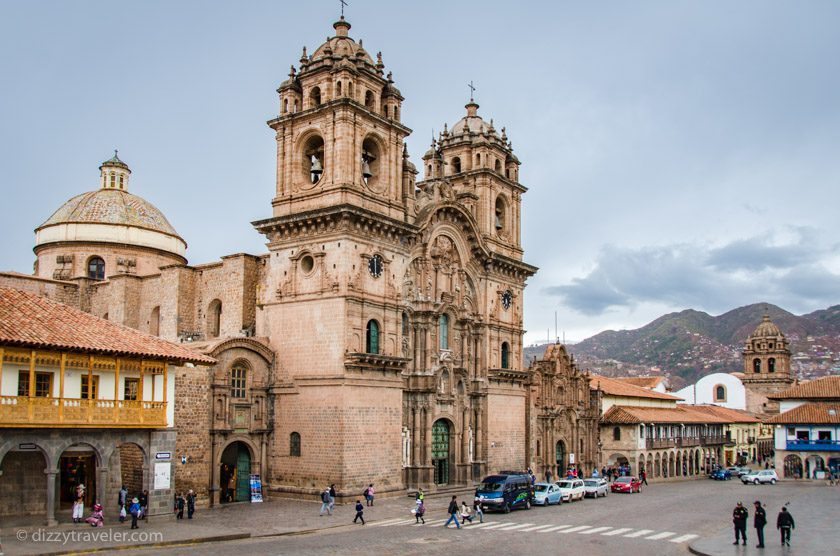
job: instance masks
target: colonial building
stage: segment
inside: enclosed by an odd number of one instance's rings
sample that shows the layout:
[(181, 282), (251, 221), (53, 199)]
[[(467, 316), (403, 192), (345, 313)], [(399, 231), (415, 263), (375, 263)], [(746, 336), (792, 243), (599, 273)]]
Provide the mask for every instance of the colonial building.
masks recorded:
[(47, 524), (54, 524), (59, 511), (69, 509), (82, 487), (87, 508), (97, 501), (106, 504), (116, 501), (119, 488), (124, 485), (134, 494), (149, 490), (149, 515), (171, 515), (173, 465), (177, 465), (175, 417), (175, 367), (190, 364), (177, 372), (202, 373), (193, 365), (210, 365), (216, 361), (183, 347), (98, 318), (44, 297), (0, 286), (0, 516), (43, 515)]
[[(36, 230), (36, 277), (4, 272), (0, 283), (62, 301), (102, 318), (189, 346), (217, 362), (205, 373), (176, 371), (178, 446), (177, 487), (197, 489), (200, 503), (248, 499), (247, 475), (260, 474), (267, 491), (314, 495), (328, 483), (353, 496), (372, 481), (383, 495), (410, 487), (469, 483), (492, 471), (567, 462), (573, 453), (587, 463), (595, 461), (597, 432), (593, 432), (592, 402), (582, 376), (559, 348), (530, 370), (522, 362), (524, 282), (538, 270), (523, 261), (520, 206), (526, 187), (519, 182), (519, 162), (504, 131), (481, 117), (472, 98), (462, 119), (445, 128), (423, 158), (424, 179), (408, 158), (405, 139), (411, 131), (402, 122), (403, 98), (380, 54), (372, 55), (349, 35), (350, 24), (341, 17), (327, 41), (302, 57), (278, 89), (278, 116), (268, 122), (276, 142), (277, 175), (269, 217), (252, 223), (267, 240), (267, 254), (231, 254), (209, 264), (186, 265), (186, 243), (152, 204), (128, 192), (130, 168), (116, 156), (101, 165), (99, 189), (71, 199)], [(565, 446), (553, 463), (548, 453), (558, 445)]]
[(540, 474), (549, 471), (556, 476), (561, 476), (571, 465), (587, 473), (600, 465), (601, 456), (599, 448), (600, 391), (591, 389), (589, 373), (581, 372), (563, 344), (549, 344), (542, 359), (532, 364), (528, 422), (530, 427), (528, 448), (530, 467)]
[(823, 478), (829, 469), (835, 472), (840, 472), (840, 387), (840, 376), (829, 376), (823, 378), (797, 384), (781, 392), (772, 395), (772, 399), (780, 405), (780, 414), (767, 419), (766, 423), (774, 428), (775, 438), (775, 467), (781, 471), (780, 476), (787, 478)]

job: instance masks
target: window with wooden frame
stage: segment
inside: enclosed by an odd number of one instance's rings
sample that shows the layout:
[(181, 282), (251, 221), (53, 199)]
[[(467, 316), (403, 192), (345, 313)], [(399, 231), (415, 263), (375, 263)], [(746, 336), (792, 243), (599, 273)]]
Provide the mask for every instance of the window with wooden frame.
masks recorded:
[(231, 378), (231, 397), (234, 398), (242, 399), (246, 397), (246, 392), (247, 370), (243, 365), (237, 364), (230, 370)]
[(134, 401), (138, 400), (139, 386), (139, 378), (124, 378), (124, 395), (123, 400)]
[[(52, 397), (52, 381), (53, 373), (41, 372), (35, 372), (35, 390), (34, 397)], [(18, 377), (18, 396), (29, 396), (29, 380), (30, 376), (29, 371), (21, 370)]]
[[(99, 375), (91, 375), (83, 374), (81, 377), (81, 391), (80, 395), (81, 399), (97, 399), (98, 397)], [(89, 377), (91, 379), (89, 383)]]

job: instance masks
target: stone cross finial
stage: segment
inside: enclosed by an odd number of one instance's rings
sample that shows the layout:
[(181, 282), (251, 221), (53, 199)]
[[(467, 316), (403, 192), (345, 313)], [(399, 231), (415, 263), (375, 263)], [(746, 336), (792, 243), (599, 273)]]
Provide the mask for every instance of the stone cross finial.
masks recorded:
[(474, 93), (476, 89), (473, 84), (473, 83), (472, 79), (468, 85), (468, 86), (471, 91), (470, 100), (470, 102), (474, 102)]
[(341, 16), (343, 19), (344, 15), (344, 10), (345, 6), (350, 5), (344, 0), (339, 0), (341, 5)]

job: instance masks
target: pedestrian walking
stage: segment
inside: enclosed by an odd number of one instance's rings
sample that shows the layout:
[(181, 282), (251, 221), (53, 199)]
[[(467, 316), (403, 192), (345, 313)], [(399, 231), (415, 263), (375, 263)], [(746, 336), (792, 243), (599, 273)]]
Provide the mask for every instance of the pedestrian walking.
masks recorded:
[(322, 503), (319, 514), (322, 517), (326, 512), (328, 515), (332, 515), (332, 510), (330, 506), (330, 490), (328, 486), (321, 494)]
[(138, 527), (137, 522), (141, 512), (141, 508), (139, 499), (135, 496), (132, 500), (131, 506), (129, 508), (129, 512), (132, 516), (132, 520), (131, 529), (137, 529)]
[(421, 523), (425, 524), (424, 516), (426, 509), (424, 502), (422, 500), (418, 500), (417, 506), (414, 513), (416, 520), (415, 522), (418, 523), (423, 522)]
[(484, 514), (482, 506), (480, 502), (475, 502), (474, 505), (474, 510), (476, 517), (478, 517), (480, 521), (480, 523), (483, 523), (483, 520)]
[(766, 513), (762, 506), (760, 501), (756, 500), (754, 503), (755, 507), (754, 520), (754, 526), (756, 530), (756, 534), (758, 541), (756, 548), (764, 548), (764, 528), (767, 522), (766, 517)]
[(733, 521), (735, 533), (735, 541), (733, 545), (739, 545), (739, 537), (742, 539), (743, 545), (746, 545), (746, 534), (747, 520), (749, 515), (747, 509), (743, 506), (742, 502), (738, 502), (733, 512)]
[(196, 493), (191, 488), (187, 494), (186, 500), (188, 516), (188, 519), (192, 519), (195, 512)]
[(122, 508), (126, 506), (127, 500), (128, 492), (127, 488), (123, 485), (120, 490), (118, 496), (118, 507)]
[(791, 531), (796, 528), (793, 517), (788, 511), (786, 507), (782, 507), (781, 511), (778, 515), (777, 520), (777, 528), (780, 532), (781, 536), (781, 542), (782, 546), (790, 546)]
[(545, 479), (546, 483), (551, 483), (552, 475), (550, 468), (547, 468), (545, 472)]
[(185, 500), (182, 494), (178, 493), (176, 497), (176, 511), (177, 509), (176, 519), (180, 520), (183, 519), (184, 513), (185, 504)]
[(418, 506), (424, 502), (425, 494), (422, 488), (418, 488), (418, 490), (415, 496), (416, 503)]
[(461, 527), (459, 520), (459, 508), (457, 502), (457, 497), (453, 495), (450, 502), (447, 510), (450, 516), (444, 525), (445, 529), (453, 521), (455, 522), (457, 529), (460, 529)]
[(462, 525), (465, 525), (468, 520), (472, 524), (473, 518), (471, 514), (471, 510), (464, 500), (463, 502), (462, 500), (460, 513), (461, 521)]
[(646, 473), (644, 470), (640, 472), (640, 477), (641, 483), (647, 486), (649, 486), (647, 481), (646, 478)]
[(360, 502), (362, 501), (357, 499), (355, 507), (356, 513), (354, 518), (353, 523), (358, 523), (356, 522), (360, 519), (363, 526), (365, 523), (363, 515), (364, 509), (365, 506)]
[(373, 506), (374, 504), (374, 496), (375, 492), (373, 484), (369, 484), (369, 486), (367, 487), (365, 495), (367, 506)]
[(330, 515), (332, 515), (332, 511), (334, 510), (336, 497), (336, 492), (335, 485), (331, 483), (329, 490), (329, 499), (330, 497), (329, 505)]

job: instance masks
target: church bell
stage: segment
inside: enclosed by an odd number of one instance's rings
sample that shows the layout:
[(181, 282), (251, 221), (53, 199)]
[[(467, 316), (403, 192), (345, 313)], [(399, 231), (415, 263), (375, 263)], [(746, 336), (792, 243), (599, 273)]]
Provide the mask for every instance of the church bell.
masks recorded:
[(323, 168), (321, 163), (319, 159), (314, 155), (311, 166), (311, 172), (317, 179), (323, 172)]
[(372, 177), (373, 175), (371, 171), (370, 166), (367, 160), (363, 160), (362, 171), (363, 178), (366, 180)]

